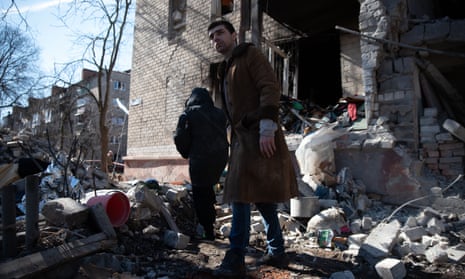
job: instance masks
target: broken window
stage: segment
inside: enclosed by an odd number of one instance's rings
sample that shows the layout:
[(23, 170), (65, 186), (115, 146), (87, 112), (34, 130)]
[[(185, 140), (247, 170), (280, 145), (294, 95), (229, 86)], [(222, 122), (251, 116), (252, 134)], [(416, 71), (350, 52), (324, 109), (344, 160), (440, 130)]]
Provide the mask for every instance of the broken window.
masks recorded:
[(212, 0), (212, 5), (211, 16), (212, 20), (223, 16), (226, 14), (231, 13), (234, 9), (234, 1), (232, 0)]
[(168, 32), (168, 36), (171, 41), (173, 39), (184, 31), (186, 26), (186, 0), (170, 0), (169, 5), (169, 9)]

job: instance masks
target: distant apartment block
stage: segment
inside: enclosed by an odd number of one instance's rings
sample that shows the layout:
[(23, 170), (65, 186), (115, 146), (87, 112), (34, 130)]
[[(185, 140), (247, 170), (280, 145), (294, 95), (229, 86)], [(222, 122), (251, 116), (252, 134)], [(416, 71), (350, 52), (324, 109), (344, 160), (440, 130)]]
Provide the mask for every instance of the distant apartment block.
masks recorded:
[[(90, 94), (97, 96), (98, 81), (97, 72), (87, 69), (83, 69), (80, 81), (67, 87), (52, 86), (51, 95), (44, 98), (29, 98), (27, 107), (13, 107), (12, 113), (4, 118), (3, 125), (16, 132), (25, 131), (36, 137), (41, 137), (50, 141), (55, 150), (69, 152), (71, 145), (76, 141), (84, 159), (93, 159), (98, 160), (100, 156), (98, 109), (95, 102)], [(109, 148), (115, 155), (115, 159), (119, 160), (126, 155), (127, 145), (127, 116), (121, 106), (127, 107), (129, 101), (130, 79), (130, 71), (122, 72), (114, 71), (111, 77), (111, 84), (102, 84), (103, 88), (110, 86), (110, 102), (107, 114), (107, 124), (109, 128)]]

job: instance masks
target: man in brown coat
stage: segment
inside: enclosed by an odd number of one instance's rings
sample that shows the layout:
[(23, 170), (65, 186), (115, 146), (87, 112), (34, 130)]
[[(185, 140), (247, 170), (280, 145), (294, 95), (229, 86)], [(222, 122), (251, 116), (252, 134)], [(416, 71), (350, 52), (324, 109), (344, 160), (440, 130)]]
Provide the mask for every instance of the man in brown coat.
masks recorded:
[(277, 203), (287, 201), (291, 198), (297, 196), (297, 184), (295, 174), (283, 133), (279, 126), (278, 112), (279, 108), (280, 90), (275, 74), (270, 64), (260, 50), (251, 44), (246, 43), (237, 45), (236, 40), (237, 35), (232, 24), (224, 20), (211, 23), (208, 28), (209, 38), (215, 50), (224, 56), (225, 60), (219, 68), (219, 74), (223, 107), (227, 115), (231, 128), (231, 148), (228, 172), (225, 182), (223, 201), (232, 203), (233, 215), (230, 237), (230, 246), (219, 268), (215, 270), (215, 275), (231, 277), (241, 277), (245, 275), (245, 264), (244, 259), (246, 247), (249, 243), (250, 217), (250, 204), (254, 203), (261, 214), (265, 226), (267, 237), (267, 250), (260, 263), (281, 267), (288, 264), (288, 259), (284, 250), (284, 242), (277, 214)]

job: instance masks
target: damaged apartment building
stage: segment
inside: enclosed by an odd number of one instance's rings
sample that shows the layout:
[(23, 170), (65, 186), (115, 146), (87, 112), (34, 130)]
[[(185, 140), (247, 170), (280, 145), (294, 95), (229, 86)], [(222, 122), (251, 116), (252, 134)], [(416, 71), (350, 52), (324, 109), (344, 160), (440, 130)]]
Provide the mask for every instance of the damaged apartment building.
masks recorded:
[(281, 83), (283, 96), (316, 104), (322, 107), (334, 105), (343, 100), (360, 104), (362, 118), (349, 134), (337, 139), (334, 152), (336, 168), (350, 167), (353, 177), (363, 180), (368, 192), (383, 195), (385, 200), (396, 203), (424, 194), (425, 183), (421, 177), (430, 173), (452, 180), (464, 171), (465, 77), (465, 2), (460, 0), (331, 0), (299, 1), (243, 0), (141, 0), (137, 0), (128, 124), (128, 147), (125, 161), (125, 175), (128, 179), (152, 177), (162, 181), (182, 181), (188, 178), (186, 161), (177, 153), (172, 138), (178, 117), (184, 107), (184, 102), (194, 87), (203, 86), (212, 90), (217, 101), (218, 84), (215, 84), (216, 67), (222, 58), (211, 48), (206, 29), (211, 21), (221, 17), (228, 19), (235, 25), (240, 42), (249, 41), (260, 47), (269, 58)]
[[(29, 97), (27, 107), (14, 106), (11, 114), (3, 119), (3, 126), (17, 133), (26, 133), (39, 139), (43, 139), (50, 142), (50, 145), (58, 151), (66, 153), (73, 151), (82, 158), (91, 162), (99, 162), (100, 154), (99, 130), (98, 119), (99, 114), (97, 106), (92, 95), (98, 96), (98, 71), (83, 68), (81, 72), (81, 78), (78, 82), (64, 86), (52, 86), (49, 96), (41, 98)], [(127, 128), (126, 114), (118, 105), (118, 101), (126, 107), (129, 101), (130, 79), (130, 71), (113, 71), (110, 79), (109, 94), (111, 99), (107, 113), (107, 125), (109, 130), (108, 139), (108, 149), (113, 152), (115, 161), (120, 161), (122, 156), (126, 154), (126, 145), (127, 141), (125, 132)], [(102, 88), (108, 88), (105, 81)]]

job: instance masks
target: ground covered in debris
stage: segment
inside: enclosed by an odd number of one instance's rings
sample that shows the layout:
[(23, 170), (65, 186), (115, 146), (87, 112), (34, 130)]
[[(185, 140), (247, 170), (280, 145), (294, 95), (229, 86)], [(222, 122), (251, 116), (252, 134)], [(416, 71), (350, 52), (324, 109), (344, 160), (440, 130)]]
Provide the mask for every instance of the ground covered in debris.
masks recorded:
[[(102, 268), (104, 262), (100, 263), (98, 268), (94, 265), (96, 261), (86, 264), (82, 264), (76, 279), (91, 278), (213, 278), (210, 271), (220, 264), (228, 245), (227, 239), (220, 237), (214, 241), (204, 241), (192, 238), (190, 243), (185, 249), (177, 250), (168, 247), (158, 238), (144, 236), (140, 231), (146, 226), (152, 225), (156, 226), (160, 221), (159, 217), (141, 223), (129, 222), (128, 229), (118, 230), (118, 243), (121, 254), (106, 253), (106, 257), (127, 258), (134, 266), (129, 268), (132, 272), (123, 272), (116, 274), (114, 269), (109, 266)], [(296, 243), (288, 246), (287, 250), (291, 263), (287, 269), (279, 269), (268, 266), (255, 267), (255, 261), (263, 254), (264, 242), (263, 235), (254, 234), (251, 239), (251, 243), (246, 260), (248, 267), (248, 278), (274, 279), (295, 278), (330, 278), (332, 274), (348, 270), (357, 278), (379, 278), (374, 269), (360, 258), (346, 256), (344, 252), (336, 248), (328, 248), (310, 247), (304, 243)], [(465, 271), (463, 264), (444, 263), (440, 264), (432, 264), (422, 263), (420, 259), (413, 259), (410, 263), (406, 264), (408, 278), (463, 278)], [(181, 230), (188, 231), (193, 227), (186, 227)], [(161, 228), (167, 224), (159, 224)], [(97, 261), (103, 261), (102, 257)]]
[[(163, 239), (163, 231), (170, 227), (165, 219), (158, 215), (142, 220), (129, 219), (125, 225), (116, 229), (117, 233), (118, 245), (110, 251), (90, 258), (80, 264), (76, 279), (95, 278), (212, 278), (211, 271), (219, 265), (228, 246), (228, 239), (221, 234), (220, 226), (228, 222), (228, 210), (220, 207), (217, 225), (217, 239), (213, 241), (206, 241), (198, 238), (190, 195), (186, 195), (179, 203), (172, 204), (171, 213), (182, 233), (189, 235), (191, 239), (188, 245), (183, 249), (174, 249), (167, 246)], [(310, 218), (293, 218), (289, 216), (288, 208), (283, 206), (280, 213), (291, 219), (294, 225), (294, 231), (290, 231), (290, 227), (284, 227), (287, 251), (290, 258), (290, 265), (285, 269), (279, 269), (269, 266), (256, 266), (255, 261), (263, 255), (265, 240), (263, 232), (252, 232), (246, 261), (248, 268), (247, 278), (277, 279), (284, 278), (336, 278), (331, 276), (341, 275), (345, 271), (351, 271), (350, 275), (338, 278), (369, 278), (379, 278), (375, 268), (361, 257), (348, 253), (344, 245), (338, 245), (333, 241), (331, 247), (320, 247), (310, 235), (306, 234), (305, 227)], [(408, 274), (405, 278), (463, 278), (465, 271), (465, 267), (463, 263), (444, 262), (440, 263), (428, 263), (423, 256), (410, 255), (404, 263)], [(409, 216), (417, 216), (423, 209), (415, 207), (405, 207), (396, 214), (405, 218)], [(457, 234), (446, 233), (450, 246), (463, 242)], [(396, 206), (382, 205), (382, 209), (372, 209), (373, 212), (392, 212)], [(153, 228), (152, 234), (148, 232), (147, 228)]]
[[(124, 191), (131, 201), (131, 214), (124, 225), (115, 228), (115, 239), (104, 239), (88, 243), (86, 254), (83, 247), (62, 246), (69, 243), (83, 242), (96, 235), (94, 225), (87, 221), (78, 224), (72, 218), (68, 224), (53, 223), (61, 220), (59, 215), (49, 217), (44, 210), (39, 222), (40, 232), (36, 247), (25, 249), (24, 237), (27, 225), (24, 216), (24, 204), (18, 194), (17, 204), (16, 235), (18, 239), (18, 255), (13, 258), (1, 258), (0, 263), (0, 272), (13, 265), (35, 274), (26, 278), (71, 278), (75, 279), (114, 278), (158, 278), (162, 279), (185, 278), (212, 278), (211, 271), (219, 265), (228, 246), (227, 232), (224, 228), (230, 221), (231, 214), (227, 206), (218, 202), (217, 238), (214, 242), (199, 239), (192, 202), (192, 197), (187, 184), (164, 184), (157, 188), (148, 181), (134, 182), (109, 181), (106, 173), (95, 169), (91, 171), (78, 167), (72, 172), (79, 180), (79, 184), (69, 183), (68, 187), (63, 186), (67, 172), (62, 172), (59, 164), (52, 164), (47, 170), (48, 176), (44, 177), (39, 185), (41, 196), (49, 202), (66, 196), (73, 201), (85, 204), (81, 196), (101, 189)], [(319, 185), (310, 194), (318, 197), (320, 201), (331, 201), (334, 205), (325, 207), (321, 203), (318, 212), (337, 207), (336, 212), (344, 211), (344, 220), (330, 220), (327, 228), (334, 226), (334, 232), (344, 227), (350, 229), (336, 233), (327, 245), (320, 245), (317, 235), (307, 229), (312, 218), (299, 218), (290, 216), (289, 204), (283, 204), (280, 208), (287, 251), (291, 263), (286, 269), (278, 269), (268, 266), (256, 266), (255, 261), (263, 255), (265, 240), (263, 230), (253, 227), (246, 260), (248, 268), (248, 278), (278, 279), (287, 278), (379, 278), (376, 269), (366, 256), (359, 255), (357, 249), (349, 249), (348, 239), (357, 234), (370, 235), (389, 215), (399, 223), (398, 231), (413, 233), (393, 237), (391, 246), (382, 257), (400, 259), (406, 271), (406, 278), (463, 278), (465, 274), (465, 211), (464, 194), (465, 184), (463, 179), (452, 187), (446, 183), (433, 183), (439, 186), (439, 195), (422, 204), (412, 204), (402, 208), (384, 203), (374, 195), (365, 192), (363, 187), (349, 175), (344, 175), (347, 179), (340, 180), (335, 186)], [(181, 248), (174, 248), (166, 243), (165, 234), (174, 226), (170, 221), (174, 221), (180, 232), (191, 239)], [(444, 255), (442, 249), (432, 249), (441, 245), (456, 249), (455, 261)], [(55, 265), (45, 252), (55, 248), (57, 260), (67, 260)], [(167, 206), (169, 218), (160, 212), (158, 198)], [(40, 260), (42, 267), (28, 259)], [(17, 182), (15, 190), (20, 191), (21, 183)], [(33, 271), (41, 267), (39, 276)], [(94, 251), (92, 245), (101, 246)], [(2, 233), (10, 228), (3, 226)], [(357, 230), (353, 224), (361, 224)], [(25, 258), (33, 254), (36, 258)], [(2, 227), (4, 214), (2, 209)]]
[[(230, 212), (226, 205), (218, 205), (217, 238), (214, 242), (199, 239), (190, 192), (175, 202), (169, 202), (166, 198), (166, 194), (158, 193), (169, 206), (171, 216), (182, 233), (190, 237), (190, 241), (181, 250), (168, 246), (163, 234), (171, 227), (161, 213), (152, 211), (147, 215), (133, 202), (131, 216), (124, 225), (115, 229), (117, 241), (98, 253), (94, 253), (40, 273), (37, 278), (72, 278), (76, 279), (97, 278), (212, 278), (211, 271), (219, 265), (228, 246), (228, 240), (223, 234), (222, 226), (230, 222)], [(285, 217), (287, 225), (283, 226), (287, 252), (290, 258), (290, 265), (284, 269), (279, 269), (269, 266), (256, 266), (255, 261), (262, 256), (265, 246), (265, 239), (262, 230), (252, 231), (246, 262), (248, 267), (247, 278), (277, 279), (288, 278), (380, 278), (372, 264), (368, 263), (363, 257), (350, 253), (344, 241), (352, 232), (340, 233), (338, 238), (334, 238), (329, 246), (321, 247), (315, 237), (305, 231), (310, 218), (294, 218), (289, 215), (288, 206), (282, 205), (280, 215)], [(412, 254), (402, 257), (407, 273), (405, 278), (464, 278), (465, 267), (463, 262), (443, 261), (431, 263), (426, 260), (425, 256)], [(92, 226), (83, 226), (72, 230), (52, 225), (42, 220), (38, 245), (34, 251), (25, 252), (21, 251), (19, 257), (24, 256), (28, 253), (55, 247), (75, 239), (82, 239), (91, 234)], [(375, 224), (378, 220), (376, 216), (386, 217), (400, 207), (376, 202), (365, 214), (371, 214)], [(450, 231), (442, 232), (441, 236), (446, 238), (450, 247), (464, 242), (462, 235), (455, 232), (464, 229), (450, 227)], [(403, 224), (408, 217), (419, 215), (425, 208), (407, 206), (397, 211), (396, 215)], [(24, 232), (23, 222), (18, 221), (17, 226), (18, 233)], [(254, 210), (252, 217), (259, 215)], [(463, 184), (457, 187), (463, 188)]]

